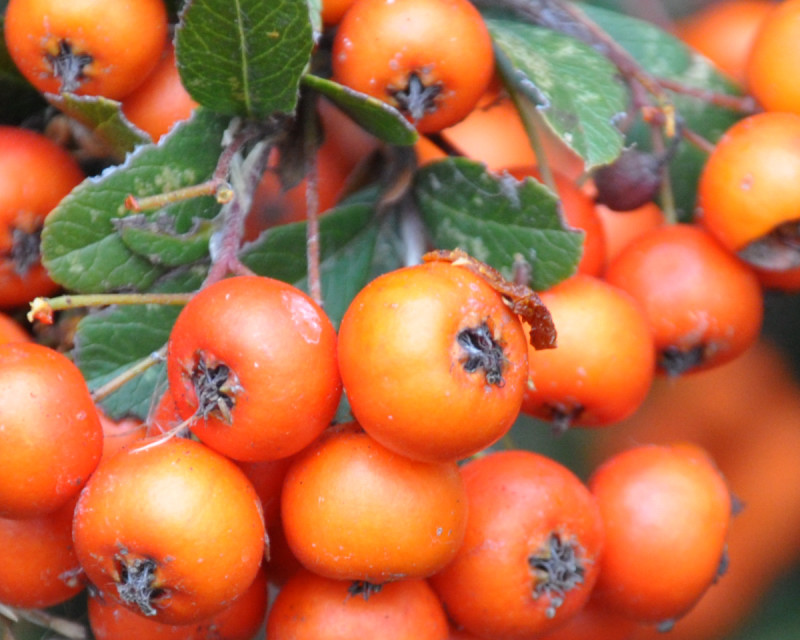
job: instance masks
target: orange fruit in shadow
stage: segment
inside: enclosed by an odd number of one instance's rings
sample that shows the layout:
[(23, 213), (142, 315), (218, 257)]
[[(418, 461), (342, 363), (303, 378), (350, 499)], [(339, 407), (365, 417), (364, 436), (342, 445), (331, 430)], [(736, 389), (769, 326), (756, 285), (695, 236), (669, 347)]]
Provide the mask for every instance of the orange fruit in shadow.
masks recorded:
[(800, 114), (800, 86), (797, 81), (797, 62), (800, 55), (800, 0), (787, 0), (774, 6), (774, 10), (770, 11), (759, 27), (748, 58), (746, 72), (748, 89), (767, 111), (782, 111)]
[(122, 101), (122, 113), (135, 125), (149, 134), (153, 141), (157, 141), (177, 122), (189, 118), (198, 103), (194, 101), (182, 84), (176, 63), (174, 47), (169, 43), (156, 67), (147, 77), (142, 84)]
[[(738, 358), (719, 367), (676, 379), (657, 379), (647, 400), (634, 416), (609, 430), (594, 432), (590, 455), (597, 460), (636, 443), (665, 443), (680, 439), (690, 440), (707, 450), (725, 476), (733, 494), (745, 507), (732, 521), (728, 539), (729, 566), (727, 572), (675, 626), (669, 633), (670, 640), (711, 640), (725, 638), (753, 612), (770, 584), (800, 557), (800, 493), (796, 490), (800, 479), (800, 431), (797, 427), (797, 417), (800, 413), (800, 388), (779, 351), (769, 343), (758, 342)], [(635, 640), (662, 640), (665, 636), (651, 627), (634, 633)]]
[(660, 208), (654, 203), (648, 203), (638, 208), (625, 212), (618, 212), (610, 209), (604, 205), (596, 204), (596, 210), (597, 216), (603, 228), (603, 233), (605, 240), (606, 260), (610, 262), (629, 244), (638, 237), (651, 229), (661, 226), (665, 221), (664, 215)]
[[(468, 158), (482, 162), (491, 170), (500, 170), (517, 166), (527, 166), (537, 164), (537, 159), (522, 120), (512, 101), (507, 97), (502, 96), (491, 101), (483, 101), (461, 122), (442, 131), (440, 136), (456, 150)], [(547, 129), (539, 131), (548, 163), (553, 169), (573, 179), (583, 174), (583, 161)]]
[(710, 60), (722, 71), (742, 86), (746, 84), (746, 72), (747, 62), (755, 37), (767, 14), (775, 7), (775, 3), (768, 0), (725, 0), (712, 3), (679, 21), (676, 26), (676, 35), (687, 44)]
[[(318, 214), (322, 214), (333, 208), (346, 189), (348, 179), (359, 163), (369, 156), (378, 146), (378, 140), (362, 129), (346, 115), (327, 101), (320, 100), (318, 104), (324, 138), (317, 154), (317, 178)], [(275, 151), (255, 193), (245, 224), (245, 240), (254, 240), (265, 229), (279, 225), (307, 220), (307, 177), (288, 189), (284, 189), (278, 176), (277, 167), (280, 161), (279, 154)]]

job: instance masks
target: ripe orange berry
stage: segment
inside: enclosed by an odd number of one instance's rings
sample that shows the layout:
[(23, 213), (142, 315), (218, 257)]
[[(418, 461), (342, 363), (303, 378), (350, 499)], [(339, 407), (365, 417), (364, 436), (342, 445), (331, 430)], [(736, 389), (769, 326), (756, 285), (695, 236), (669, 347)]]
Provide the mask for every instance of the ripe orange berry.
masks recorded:
[(340, 325), (338, 347), (340, 373), (354, 417), (373, 438), (394, 451), (419, 460), (452, 461), (470, 456), (500, 439), (508, 431), (519, 413), (527, 372), (527, 340), (519, 320), (496, 291), (482, 277), (462, 267), (442, 262), (431, 262), (396, 270), (378, 277), (359, 292), (346, 311)]
[(800, 56), (800, 0), (787, 0), (774, 6), (760, 25), (751, 49), (746, 71), (747, 84), (750, 91), (767, 111), (800, 113), (800, 85), (797, 81), (797, 61)]
[(490, 35), (481, 15), (468, 0), (356, 0), (340, 22), (334, 41), (332, 62), (334, 79), (351, 88), (375, 97), (397, 108), (423, 133), (438, 131), (459, 121), (469, 114), (488, 86), (494, 72), (494, 57)]
[(572, 426), (601, 426), (619, 421), (633, 413), (644, 400), (655, 374), (655, 352), (652, 334), (641, 306), (628, 294), (597, 278), (579, 274), (540, 294), (542, 301), (551, 313), (558, 332), (556, 349), (536, 350), (529, 346), (529, 385), (525, 392), (522, 411), (539, 418), (551, 421), (560, 429)]
[(708, 58), (722, 71), (744, 87), (746, 83), (746, 69), (749, 56), (758, 31), (769, 12), (776, 6), (771, 0), (724, 0), (711, 3), (677, 23), (677, 35), (690, 46)]
[(605, 528), (605, 544), (593, 597), (610, 610), (643, 622), (671, 623), (691, 608), (719, 575), (731, 516), (731, 496), (724, 479), (706, 452), (695, 444), (684, 443), (669, 446), (647, 445), (635, 447), (609, 458), (590, 476), (589, 486), (598, 503)]
[(292, 552), (307, 569), (330, 578), (381, 583), (402, 578), (425, 578), (442, 569), (456, 554), (463, 540), (467, 514), (466, 494), (456, 462), (420, 462), (395, 453), (377, 443), (354, 422), (333, 428), (294, 458), (285, 476), (281, 498), (281, 513), (283, 529)]
[(769, 112), (748, 117), (738, 122), (724, 134), (709, 157), (701, 175), (698, 192), (699, 220), (728, 248), (756, 266), (778, 270), (783, 270), (800, 265), (800, 252), (796, 247), (796, 225), (800, 217), (800, 114)]
[(755, 341), (760, 331), (763, 315), (763, 294), (757, 278), (750, 268), (727, 251), (703, 228), (686, 224), (660, 226), (636, 238), (609, 266), (604, 277), (608, 282), (627, 292), (642, 305), (653, 333), (660, 368), (670, 374), (679, 374), (719, 365), (736, 357)]
[(122, 112), (135, 125), (149, 134), (155, 143), (170, 130), (174, 124), (191, 116), (192, 112), (198, 105), (184, 88), (177, 68), (174, 48), (172, 44), (168, 43), (156, 67), (139, 86), (122, 100)]

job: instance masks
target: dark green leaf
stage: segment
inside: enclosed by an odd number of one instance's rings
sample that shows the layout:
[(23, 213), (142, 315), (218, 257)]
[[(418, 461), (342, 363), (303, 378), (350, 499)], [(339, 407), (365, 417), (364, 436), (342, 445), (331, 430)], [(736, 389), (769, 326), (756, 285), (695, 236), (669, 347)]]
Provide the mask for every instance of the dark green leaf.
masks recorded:
[(384, 141), (390, 144), (407, 146), (415, 143), (418, 137), (416, 130), (395, 108), (371, 96), (361, 93), (332, 81), (308, 73), (303, 79), (305, 85), (330, 99), (334, 103), (367, 131)]
[[(336, 326), (350, 301), (371, 277), (371, 265), (378, 229), (373, 217), (375, 193), (370, 191), (348, 200), (320, 218), (320, 258), (321, 283), (326, 312)], [(306, 223), (302, 222), (276, 227), (268, 230), (255, 242), (245, 247), (241, 260), (256, 273), (285, 281), (307, 291)]]
[[(393, 207), (382, 213), (378, 221), (379, 227), (372, 262), (371, 279), (380, 275), (397, 269), (414, 262), (417, 256), (409, 248), (407, 229), (404, 229), (404, 225), (422, 225), (418, 218), (408, 220), (402, 207)], [(426, 247), (422, 246), (419, 250), (424, 251)], [(413, 229), (412, 234), (418, 230)]]
[(200, 219), (186, 232), (180, 233), (175, 230), (176, 219), (167, 212), (153, 217), (142, 214), (117, 219), (116, 222), (121, 239), (131, 251), (145, 257), (152, 263), (170, 267), (185, 265), (199, 260), (209, 255), (209, 241), (216, 227), (213, 221)]
[[(581, 5), (581, 10), (604, 30), (614, 42), (623, 47), (643, 68), (656, 77), (669, 77), (675, 79), (694, 77), (696, 81), (717, 83), (721, 78), (708, 60), (695, 54), (682, 42), (653, 24), (603, 8), (587, 5)], [(727, 86), (732, 87), (728, 81), (723, 81)]]
[[(133, 365), (157, 351), (166, 343), (172, 326), (182, 307), (167, 305), (132, 305), (110, 307), (99, 312), (90, 314), (81, 320), (76, 333), (74, 357), (90, 388), (94, 390), (121, 374)], [(102, 404), (104, 410), (114, 419), (131, 414), (145, 419), (157, 392), (164, 383), (164, 364), (158, 364), (124, 385), (105, 399)], [(196, 290), (200, 285), (205, 274), (203, 269), (184, 272), (161, 283), (154, 290), (165, 292), (183, 292)]]
[[(676, 38), (649, 23), (597, 7), (582, 6), (583, 10), (639, 63), (651, 75), (676, 81), (685, 85), (714, 92), (737, 95), (738, 91), (730, 81), (718, 72), (708, 60), (697, 54)], [(739, 113), (713, 105), (702, 99), (667, 92), (674, 102), (678, 114), (689, 128), (714, 142), (744, 114)], [(694, 208), (698, 178), (707, 156), (695, 147), (684, 142), (670, 165), (671, 182), (679, 215), (686, 220), (691, 216)], [(631, 132), (630, 140), (643, 149), (650, 148), (650, 128), (640, 125)]]
[(182, 12), (176, 35), (176, 58), (182, 81), (187, 90), (198, 103), (224, 114), (261, 118), (277, 113), (292, 113), (296, 105), (301, 76), (308, 64), (313, 46), (312, 30), (308, 4), (303, 0), (189, 0)]
[(150, 136), (136, 127), (125, 118), (121, 110), (121, 103), (98, 96), (81, 96), (69, 93), (62, 94), (46, 94), (46, 98), (50, 103), (64, 113), (85, 125), (107, 146), (111, 155), (121, 160), (138, 145), (147, 143), (151, 141)]
[(427, 165), (417, 172), (414, 192), (424, 220), (432, 235), (435, 247), (441, 249), (462, 249), (474, 257), (500, 270), (506, 278), (512, 278), (515, 261), (521, 258), (531, 266), (533, 289), (545, 290), (574, 273), (582, 252), (583, 233), (566, 226), (558, 210), (558, 200), (547, 188), (532, 179), (519, 182), (507, 175), (499, 176), (487, 172), (481, 164), (463, 159), (447, 159)]
[(498, 66), (506, 82), (533, 102), (546, 123), (564, 142), (584, 159), (588, 168), (610, 163), (618, 156), (623, 147), (623, 136), (614, 124), (624, 113), (627, 107), (627, 91), (619, 80), (617, 69), (604, 57), (588, 46), (574, 39), (552, 31), (506, 18), (487, 16), (486, 21), (496, 46)]
[[(228, 123), (227, 118), (203, 109), (197, 109), (192, 118), (179, 124), (159, 145), (144, 145), (137, 148), (122, 165), (108, 170), (98, 177), (85, 180), (66, 197), (46, 219), (41, 244), (43, 262), (54, 280), (71, 290), (90, 293), (126, 289), (145, 290), (164, 272), (163, 267), (132, 251), (121, 239), (114, 221), (131, 214), (124, 208), (124, 201), (129, 194), (141, 197), (201, 183), (211, 176), (220, 155), (222, 134)], [(220, 205), (211, 197), (202, 197), (170, 205), (166, 210), (175, 218), (175, 230), (180, 233), (188, 230), (196, 218), (212, 218), (218, 213)]]

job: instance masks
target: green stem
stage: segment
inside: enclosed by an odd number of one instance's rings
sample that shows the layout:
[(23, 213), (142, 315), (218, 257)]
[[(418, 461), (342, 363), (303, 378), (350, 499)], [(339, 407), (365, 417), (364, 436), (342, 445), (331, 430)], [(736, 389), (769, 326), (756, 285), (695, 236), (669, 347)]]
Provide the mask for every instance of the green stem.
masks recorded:
[(147, 304), (170, 305), (185, 305), (195, 293), (107, 293), (105, 294), (69, 294), (52, 298), (37, 297), (31, 303), (27, 317), (30, 322), (37, 320), (48, 324), (52, 323), (53, 312), (78, 308), (95, 307), (114, 305), (142, 305)]
[(158, 363), (163, 362), (166, 356), (166, 344), (158, 350), (149, 355), (123, 371), (123, 372), (92, 392), (92, 397), (95, 402), (99, 402), (120, 388)]
[[(669, 162), (664, 162), (661, 171), (660, 202), (666, 224), (674, 224), (678, 222), (678, 217), (676, 207), (674, 194), (671, 181), (669, 167)], [(660, 130), (657, 126), (653, 126), (651, 130), (653, 150), (660, 156), (664, 154), (665, 146)]]
[(233, 190), (228, 182), (221, 179), (214, 178), (203, 183), (189, 186), (164, 193), (138, 198), (132, 195), (128, 195), (125, 200), (125, 208), (136, 212), (159, 209), (173, 203), (192, 199), (203, 196), (214, 196), (218, 203), (223, 204), (229, 202), (233, 197)]

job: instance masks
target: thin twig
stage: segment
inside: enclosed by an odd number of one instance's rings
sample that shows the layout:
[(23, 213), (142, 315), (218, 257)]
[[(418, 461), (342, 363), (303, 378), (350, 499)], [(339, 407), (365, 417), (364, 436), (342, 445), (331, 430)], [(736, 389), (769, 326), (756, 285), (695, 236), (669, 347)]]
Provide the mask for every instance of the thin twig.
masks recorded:
[(685, 127), (681, 127), (681, 134), (686, 141), (695, 146), (695, 147), (708, 154), (712, 153), (715, 147), (713, 143), (704, 137)]
[(0, 617), (14, 623), (18, 622), (19, 618), (17, 614), (15, 609), (7, 605), (0, 603)]
[[(670, 178), (669, 166), (669, 162), (664, 161), (661, 164), (660, 174), (661, 172), (660, 203), (665, 219), (669, 223), (673, 223), (677, 222), (677, 213), (675, 203), (675, 199)], [(660, 129), (655, 123), (651, 127), (651, 138), (653, 150), (657, 157), (661, 158), (665, 156), (666, 146)]]
[(0, 631), (2, 635), (0, 635), (1, 640), (16, 640), (16, 639), (11, 628), (11, 624), (8, 620), (2, 619), (4, 620), (0, 620)]
[(476, 5), (510, 10), (527, 21), (575, 38), (588, 44), (609, 59), (629, 81), (636, 80), (661, 103), (668, 104), (670, 100), (654, 77), (646, 71), (627, 51), (614, 41), (576, 5), (560, 0), (476, 0)]
[[(267, 139), (259, 142), (243, 161), (236, 155), (229, 164), (230, 176), (235, 196), (222, 210), (223, 224), (219, 232), (212, 237), (211, 249), (212, 265), (203, 284), (203, 287), (220, 280), (230, 273), (238, 275), (253, 275), (252, 271), (240, 261), (238, 254), (244, 237), (244, 223), (251, 206), (255, 191), (265, 171), (272, 147), (272, 140)], [(242, 144), (235, 145), (241, 150)]]
[(180, 437), (184, 430), (188, 429), (193, 422), (198, 418), (196, 413), (168, 430), (164, 432), (154, 439), (143, 446), (136, 447), (136, 451), (142, 451), (156, 447), (176, 437)]
[(229, 184), (225, 180), (212, 179), (197, 185), (192, 185), (165, 193), (137, 198), (131, 194), (126, 197), (124, 204), (127, 209), (136, 212), (159, 209), (173, 203), (180, 202), (204, 196), (214, 196), (218, 203), (223, 204), (229, 202), (233, 196), (233, 192)]
[(670, 118), (674, 116), (674, 109), (669, 95), (660, 84), (658, 80), (644, 69), (626, 50), (617, 43), (576, 5), (562, 0), (475, 0), (476, 5), (480, 7), (506, 9), (529, 23), (538, 25), (577, 39), (587, 44), (603, 55), (616, 66), (620, 73), (632, 89), (638, 82), (653, 99), (666, 116), (665, 127), (669, 136), (673, 130)]
[(746, 95), (734, 95), (712, 91), (701, 88), (689, 86), (680, 82), (661, 77), (656, 81), (665, 89), (684, 95), (696, 98), (710, 104), (746, 114), (754, 114), (761, 110), (757, 102), (752, 96)]
[(67, 619), (53, 615), (43, 610), (23, 609), (14, 609), (19, 617), (32, 623), (40, 627), (53, 631), (70, 640), (85, 640), (89, 637), (88, 632), (85, 626)]
[(669, 13), (665, 9), (663, 0), (624, 0), (625, 13), (656, 25), (663, 29), (668, 31), (672, 29), (674, 25)]
[(321, 286), (320, 261), (319, 204), (319, 187), (317, 157), (317, 152), (319, 137), (318, 124), (316, 118), (316, 104), (312, 99), (305, 108), (303, 125), (304, 141), (304, 159), (306, 179), (306, 194), (307, 239), (306, 243), (308, 284), (310, 297), (321, 306), (324, 304)]
[(95, 402), (99, 402), (111, 394), (119, 389), (127, 383), (157, 364), (164, 361), (166, 354), (166, 344), (158, 350), (149, 355), (123, 371), (123, 372), (92, 392), (92, 397)]
[(37, 297), (30, 304), (30, 310), (27, 315), (28, 322), (38, 321), (48, 324), (52, 324), (54, 312), (78, 308), (103, 307), (111, 305), (144, 305), (148, 304), (165, 305), (185, 305), (191, 298), (193, 294), (187, 293), (107, 293), (103, 294), (70, 294), (49, 298)]

